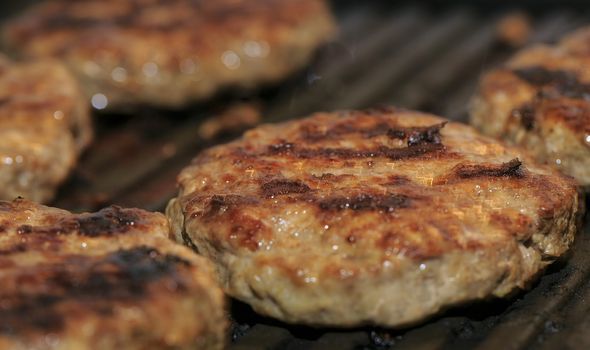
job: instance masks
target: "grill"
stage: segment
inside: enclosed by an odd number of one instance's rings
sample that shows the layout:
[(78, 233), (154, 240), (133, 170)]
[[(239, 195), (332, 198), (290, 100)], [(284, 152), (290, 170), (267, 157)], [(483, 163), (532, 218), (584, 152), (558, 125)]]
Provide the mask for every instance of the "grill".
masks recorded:
[[(497, 43), (497, 21), (512, 9), (498, 9), (485, 2), (436, 2), (425, 4), (346, 1), (339, 0), (333, 4), (341, 29), (340, 37), (321, 51), (312, 65), (278, 86), (269, 87), (252, 95), (227, 91), (214, 100), (180, 111), (141, 110), (131, 115), (103, 115), (95, 118), (96, 141), (86, 153), (71, 179), (62, 187), (54, 205), (75, 211), (93, 210), (108, 204), (163, 210), (168, 200), (175, 195), (175, 176), (200, 150), (236, 137), (238, 132), (229, 133), (212, 140), (199, 139), (197, 131), (200, 125), (230, 101), (255, 100), (263, 106), (266, 121), (274, 122), (306, 115), (314, 111), (390, 104), (433, 112), (456, 120), (465, 121), (467, 104), (482, 71), (503, 61), (514, 51)], [(418, 326), (396, 331), (370, 328), (348, 330), (318, 329), (288, 325), (258, 316), (246, 305), (233, 301), (231, 307), (232, 324), (230, 350), (273, 349), (456, 349), (517, 349), (590, 348), (590, 229), (586, 225), (568, 258), (551, 266), (546, 273), (529, 291), (519, 293), (507, 299), (480, 302), (450, 310)], [(537, 3), (530, 9), (533, 31), (528, 43), (554, 41), (565, 33), (590, 21), (588, 14), (576, 9), (575, 4), (567, 8)]]

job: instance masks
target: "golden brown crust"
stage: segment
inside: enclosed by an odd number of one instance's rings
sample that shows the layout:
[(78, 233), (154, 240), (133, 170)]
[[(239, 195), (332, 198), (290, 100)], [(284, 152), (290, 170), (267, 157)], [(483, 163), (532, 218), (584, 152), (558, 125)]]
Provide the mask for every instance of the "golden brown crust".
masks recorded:
[(590, 66), (590, 57), (588, 47), (590, 33), (587, 28), (566, 36), (559, 45), (551, 46), (539, 45), (523, 50), (510, 60), (505, 66), (492, 71), (484, 76), (480, 84), (479, 93), (472, 101), (471, 121), (478, 128), (487, 134), (505, 139), (512, 143), (524, 146), (540, 161), (558, 166), (564, 172), (574, 177), (584, 186), (590, 184), (590, 136), (590, 76), (586, 67)]
[(140, 103), (173, 107), (185, 104), (193, 100), (207, 97), (224, 86), (252, 87), (261, 83), (277, 80), (304, 65), (309, 59), (315, 48), (333, 35), (334, 24), (324, 0), (272, 0), (238, 1), (229, 0), (211, 1), (174, 0), (163, 2), (155, 0), (136, 0), (122, 2), (118, 0), (97, 0), (75, 1), (47, 1), (14, 20), (5, 29), (5, 40), (12, 49), (27, 57), (60, 57), (77, 73), (90, 95), (105, 94), (111, 109)]
[(172, 349), (205, 348), (222, 349), (225, 328), (222, 293), (213, 280), (212, 270), (208, 263), (188, 250), (169, 241), (167, 237), (168, 224), (164, 216), (136, 209), (106, 208), (97, 213), (73, 214), (57, 209), (45, 207), (23, 200), (9, 202), (0, 201), (0, 274), (3, 280), (0, 295), (0, 347), (15, 349), (110, 349), (114, 348), (137, 349), (153, 348)]
[(79, 153), (89, 144), (92, 135), (88, 104), (77, 83), (68, 71), (59, 63), (51, 60), (19, 63), (13, 63), (0, 56), (0, 199), (14, 199), (19, 195), (35, 201), (45, 202), (51, 199), (58, 185), (65, 179), (76, 163)]
[[(572, 180), (534, 162), (526, 154), (479, 135), (472, 128), (429, 115), (394, 109), (381, 109), (366, 111), (320, 113), (302, 120), (276, 125), (265, 125), (247, 132), (242, 139), (201, 153), (179, 176), (180, 194), (168, 207), (176, 237), (214, 260), (228, 294), (253, 304), (255, 310), (292, 322), (346, 326), (371, 323), (393, 326), (413, 322), (450, 304), (491, 294), (503, 295), (516, 287), (522, 287), (549, 261), (567, 250), (573, 238), (577, 208), (577, 187)], [(340, 311), (338, 303), (350, 304), (362, 285), (373, 290), (358, 301), (360, 310)], [(430, 284), (446, 278), (454, 280), (442, 295), (428, 294)], [(491, 264), (472, 276), (461, 270), (460, 262)], [(423, 263), (436, 268), (441, 276), (427, 281), (419, 272)], [(410, 287), (426, 290), (421, 296), (407, 297)], [(370, 298), (389, 301), (391, 305), (368, 305)], [(407, 296), (401, 306), (395, 304), (403, 295)]]

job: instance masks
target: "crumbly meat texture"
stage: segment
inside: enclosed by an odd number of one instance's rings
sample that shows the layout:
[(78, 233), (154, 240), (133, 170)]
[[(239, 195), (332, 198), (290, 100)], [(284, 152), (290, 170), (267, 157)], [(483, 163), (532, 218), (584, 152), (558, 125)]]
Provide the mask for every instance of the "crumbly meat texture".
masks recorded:
[[(180, 107), (191, 101), (206, 98), (223, 87), (252, 88), (264, 83), (277, 81), (303, 66), (311, 57), (316, 48), (333, 36), (335, 25), (325, 0), (262, 0), (246, 1), (224, 0), (171, 0), (167, 1), (151, 0), (90, 0), (80, 1), (58, 0), (44, 2), (9, 23), (4, 29), (4, 38), (9, 48), (25, 57), (57, 57), (65, 61), (81, 80), (89, 95), (103, 94), (107, 99), (109, 109), (119, 109), (138, 104), (158, 105), (164, 107)], [(103, 107), (105, 102), (102, 96), (97, 101)]]
[(214, 277), (214, 272), (209, 262), (168, 239), (168, 222), (163, 215), (140, 210), (109, 207), (96, 213), (74, 214), (58, 209), (46, 207), (24, 200), (0, 201), (0, 342), (0, 349), (26, 349), (223, 349), (226, 325), (223, 308), (223, 294)]
[(565, 173), (574, 177), (587, 189), (590, 183), (590, 27), (567, 35), (557, 46), (539, 45), (528, 48), (520, 52), (503, 66), (484, 75), (480, 83), (479, 90), (471, 103), (471, 123), (485, 134), (504, 139), (511, 143), (525, 148), (535, 156), (538, 161), (556, 166)]
[(0, 57), (0, 199), (13, 199), (19, 196), (39, 202), (47, 202), (52, 198), (58, 185), (64, 181), (74, 166), (81, 151), (89, 144), (92, 134), (88, 103), (77, 82), (64, 66), (57, 62), (48, 60), (20, 63), (11, 62), (4, 57)]
[(180, 195), (169, 204), (167, 211), (176, 238), (215, 262), (220, 279), (227, 294), (251, 304), (256, 311), (285, 321), (320, 326), (349, 327), (370, 324), (392, 327), (413, 324), (450, 305), (493, 296), (505, 296), (516, 288), (524, 288), (537, 273), (567, 250), (575, 236), (578, 213), (578, 189), (573, 180), (548, 167), (538, 165), (520, 151), (480, 135), (470, 127), (422, 113), (387, 108), (376, 110), (316, 114), (309, 118), (282, 124), (261, 126), (246, 133), (240, 140), (204, 151), (179, 176)]

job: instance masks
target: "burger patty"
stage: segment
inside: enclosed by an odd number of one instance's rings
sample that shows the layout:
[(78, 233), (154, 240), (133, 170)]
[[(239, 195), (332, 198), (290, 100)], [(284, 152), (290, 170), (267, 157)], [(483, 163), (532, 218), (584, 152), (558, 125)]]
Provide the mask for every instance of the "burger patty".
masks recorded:
[(486, 134), (504, 139), (513, 144), (522, 146), (532, 153), (538, 161), (554, 165), (565, 173), (574, 177), (587, 188), (590, 184), (590, 27), (566, 36), (561, 42), (554, 46), (539, 45), (528, 48), (518, 53), (503, 66), (488, 73), (481, 80), (478, 93), (473, 99), (471, 109), (471, 123)]
[(80, 153), (89, 143), (92, 135), (88, 104), (79, 86), (67, 69), (57, 62), (48, 60), (22, 63), (14, 63), (0, 56), (0, 199), (14, 199), (19, 195), (35, 201), (46, 202), (52, 198), (57, 187), (67, 176), (74, 166)]
[(129, 0), (88, 0), (80, 1), (58, 0), (44, 2), (9, 23), (4, 30), (5, 41), (12, 50), (25, 57), (56, 57), (65, 61), (81, 80), (96, 108), (119, 109), (130, 105), (145, 104), (167, 107), (179, 107), (191, 101), (208, 97), (223, 87), (252, 88), (262, 83), (276, 81), (304, 65), (318, 46), (334, 34), (334, 22), (324, 0), (260, 0), (246, 1), (224, 0), (209, 1), (203, 0)]
[(222, 292), (214, 280), (213, 269), (207, 261), (168, 239), (168, 223), (163, 215), (135, 209), (124, 209), (113, 206), (91, 214), (72, 214), (63, 210), (43, 206), (24, 200), (0, 201), (0, 349), (223, 349), (225, 325)]
[(539, 165), (521, 151), (480, 135), (470, 127), (418, 112), (386, 108), (377, 110), (323, 113), (301, 120), (255, 128), (236, 141), (204, 151), (179, 175), (180, 196), (171, 201), (167, 209), (175, 237), (214, 262), (224, 289), (231, 296), (250, 304), (257, 312), (289, 322), (323, 326), (348, 327), (369, 324), (395, 327), (414, 323), (450, 305), (491, 296), (503, 296), (518, 288), (524, 288), (538, 272), (566, 251), (573, 241), (579, 212), (577, 187), (573, 180), (548, 167)]

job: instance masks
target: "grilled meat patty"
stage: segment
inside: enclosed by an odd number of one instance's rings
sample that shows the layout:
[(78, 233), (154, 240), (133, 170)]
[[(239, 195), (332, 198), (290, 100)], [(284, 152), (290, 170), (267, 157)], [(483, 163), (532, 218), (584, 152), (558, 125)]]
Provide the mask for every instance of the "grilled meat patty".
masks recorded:
[(57, 187), (67, 176), (76, 163), (79, 154), (91, 139), (91, 123), (88, 104), (75, 79), (60, 63), (51, 60), (20, 63), (12, 63), (4, 57), (0, 57), (0, 199), (14, 199), (19, 195), (35, 201), (46, 202), (52, 198)]
[(573, 180), (536, 163), (520, 151), (480, 135), (470, 127), (426, 114), (389, 108), (380, 110), (323, 113), (301, 120), (255, 128), (236, 141), (204, 151), (179, 175), (180, 194), (166, 208), (176, 239), (214, 261), (220, 279), (227, 294), (251, 304), (256, 311), (288, 322), (345, 327), (367, 324), (399, 326), (416, 322), (450, 305), (491, 296), (503, 296), (517, 288), (525, 287), (538, 272), (567, 250), (574, 238), (579, 211), (577, 187)]
[(165, 0), (87, 0), (81, 1), (59, 0), (45, 2), (33, 8), (7, 25), (3, 37), (10, 48), (26, 57), (57, 57), (65, 61), (81, 80), (96, 107), (116, 109), (135, 104), (146, 104), (167, 107), (179, 107), (191, 101), (208, 97), (223, 87), (253, 88), (261, 83), (276, 81), (305, 64), (317, 47), (331, 37), (334, 31), (333, 20), (324, 0), (260, 0), (246, 1), (224, 0)]
[(25, 200), (17, 200), (10, 202), (0, 200), (0, 349), (219, 349), (223, 347), (225, 325), (222, 292), (214, 280), (213, 270), (207, 261), (168, 239), (168, 223), (163, 215), (140, 210), (109, 207), (96, 213), (72, 214), (63, 210), (41, 206)]
[(539, 45), (528, 48), (520, 52), (503, 66), (488, 73), (481, 80), (478, 93), (472, 101), (471, 116), (472, 124), (486, 134), (504, 139), (513, 144), (521, 145), (533, 154), (538, 161), (555, 165), (563, 172), (574, 177), (587, 188), (590, 184), (590, 27), (566, 36), (559, 44), (551, 46)]

